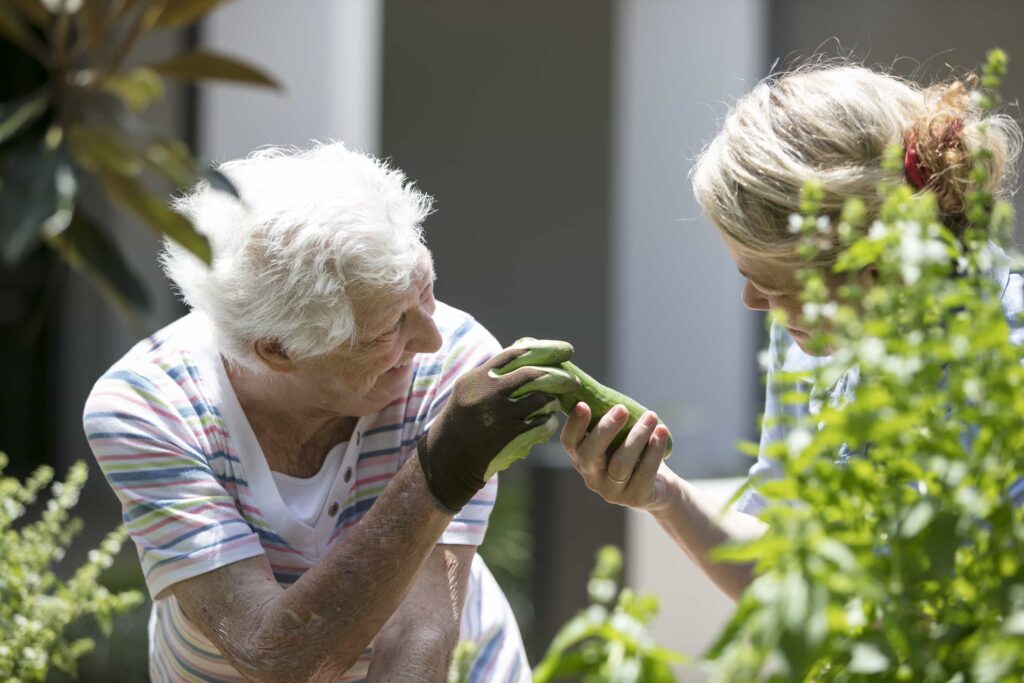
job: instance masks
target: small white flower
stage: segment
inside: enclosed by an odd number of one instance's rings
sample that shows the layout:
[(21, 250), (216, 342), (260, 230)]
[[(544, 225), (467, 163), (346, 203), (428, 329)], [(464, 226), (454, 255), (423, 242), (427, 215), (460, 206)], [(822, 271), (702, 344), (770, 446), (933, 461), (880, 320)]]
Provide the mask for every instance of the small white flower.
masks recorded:
[(803, 225), (803, 216), (797, 213), (789, 214), (788, 225), (788, 229), (791, 234), (798, 234), (801, 232)]
[(823, 317), (828, 320), (834, 319), (834, 318), (838, 312), (838, 305), (835, 301), (830, 301), (822, 306), (821, 312)]
[(762, 372), (766, 372), (769, 370), (771, 363), (771, 355), (768, 349), (762, 349), (757, 355), (757, 362)]
[(964, 335), (957, 335), (950, 340), (950, 347), (956, 357), (959, 358), (966, 356), (970, 348), (969, 340)]
[(888, 236), (890, 229), (885, 223), (879, 220), (874, 221), (869, 229), (868, 238), (873, 241), (881, 240)]
[(828, 216), (822, 215), (817, 218), (815, 222), (815, 226), (819, 233), (827, 233), (830, 227), (830, 221)]
[(886, 349), (883, 341), (876, 337), (867, 337), (860, 342), (859, 349), (859, 357), (862, 362), (869, 365), (878, 365), (886, 356)]
[(919, 346), (924, 340), (924, 335), (922, 331), (914, 329), (906, 335), (906, 339), (909, 345), (914, 346)]
[(963, 384), (964, 392), (968, 399), (975, 402), (979, 401), (982, 397), (982, 384), (979, 379), (972, 377), (965, 380)]
[(793, 456), (802, 452), (810, 445), (813, 440), (811, 432), (803, 428), (798, 428), (789, 433), (786, 439), (786, 447)]
[(813, 323), (817, 321), (821, 314), (822, 306), (815, 302), (806, 302), (803, 306), (803, 316), (808, 322)]
[(920, 279), (921, 273), (921, 269), (918, 265), (910, 263), (905, 263), (901, 265), (901, 274), (904, 282), (908, 285), (913, 285)]

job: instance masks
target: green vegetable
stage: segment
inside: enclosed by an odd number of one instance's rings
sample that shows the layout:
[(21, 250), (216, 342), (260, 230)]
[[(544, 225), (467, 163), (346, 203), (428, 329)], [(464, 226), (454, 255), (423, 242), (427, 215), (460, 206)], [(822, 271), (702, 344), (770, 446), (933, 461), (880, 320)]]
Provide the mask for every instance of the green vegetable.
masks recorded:
[[(592, 416), (589, 428), (593, 428), (601, 417), (618, 404), (625, 406), (629, 413), (628, 420), (611, 444), (612, 449), (620, 447), (628, 433), (647, 409), (630, 397), (600, 383), (569, 361), (555, 363), (545, 376), (522, 387), (517, 393), (522, 395), (535, 391), (547, 391), (557, 396), (562, 411), (569, 414), (578, 402), (583, 401), (590, 407)], [(524, 366), (548, 366), (555, 359), (565, 357), (567, 348), (570, 352), (572, 348), (568, 342), (553, 340), (539, 340), (525, 336), (514, 343), (512, 348), (528, 348), (527, 352), (508, 364), (493, 372), (499, 376)], [(671, 454), (672, 440), (669, 435), (665, 458)]]

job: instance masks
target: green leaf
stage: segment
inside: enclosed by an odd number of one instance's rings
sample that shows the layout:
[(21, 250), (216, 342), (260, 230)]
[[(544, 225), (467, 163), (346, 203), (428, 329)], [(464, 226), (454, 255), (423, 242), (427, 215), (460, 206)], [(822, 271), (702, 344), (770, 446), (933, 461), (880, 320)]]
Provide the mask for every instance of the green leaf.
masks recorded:
[(232, 182), (224, 175), (216, 169), (210, 168), (201, 173), (201, 177), (209, 183), (211, 187), (217, 190), (228, 193), (237, 199), (241, 200), (240, 194)]
[(170, 209), (166, 202), (150, 193), (147, 189), (134, 179), (105, 171), (101, 171), (99, 175), (104, 187), (109, 195), (128, 210), (146, 223), (158, 234), (167, 236), (180, 244), (208, 264), (212, 261), (211, 249), (207, 238), (196, 230), (186, 218)]
[(30, 55), (45, 65), (49, 63), (47, 47), (24, 22), (20, 13), (12, 7), (7, 0), (0, 0), (0, 37), (5, 38), (15, 45), (22, 48)]
[(184, 143), (174, 140), (151, 140), (147, 145), (143, 153), (145, 160), (173, 184), (178, 187), (186, 187), (192, 185), (197, 179), (196, 164), (188, 148)]
[(48, 27), (51, 19), (50, 15), (42, 5), (36, 0), (12, 0), (13, 4), (36, 26), (40, 28), (44, 28)]
[(39, 118), (47, 109), (49, 102), (49, 94), (45, 91), (37, 91), (29, 95), (0, 106), (0, 145), (14, 137)]
[(243, 62), (227, 56), (204, 50), (199, 50), (174, 57), (166, 61), (149, 66), (163, 76), (189, 81), (210, 79), (233, 81), (279, 89), (281, 88), (272, 78), (256, 68)]
[(226, 0), (177, 0), (169, 4), (161, 15), (156, 25), (160, 27), (182, 27), (193, 23)]
[(148, 296), (143, 283), (132, 270), (116, 245), (110, 238), (79, 211), (74, 216), (68, 229), (51, 239), (51, 243), (70, 265), (90, 278), (103, 293), (124, 313), (138, 324), (145, 319), (150, 310)]
[(112, 75), (103, 80), (102, 85), (104, 89), (117, 95), (134, 111), (141, 112), (152, 102), (164, 98), (164, 85), (163, 80), (157, 72), (147, 67), (139, 67), (126, 72)]
[(142, 169), (142, 162), (139, 152), (131, 146), (119, 129), (101, 126), (79, 125), (71, 128), (69, 132), (69, 140), (72, 153), (77, 161), (84, 167), (94, 172), (105, 170), (124, 176), (133, 177), (138, 176)]
[(8, 264), (18, 263), (40, 243), (45, 233), (55, 234), (67, 227), (76, 191), (75, 179), (62, 150), (51, 150), (38, 142), (22, 148), (8, 157), (3, 173), (3, 184), (0, 188), (0, 250), (4, 262)]

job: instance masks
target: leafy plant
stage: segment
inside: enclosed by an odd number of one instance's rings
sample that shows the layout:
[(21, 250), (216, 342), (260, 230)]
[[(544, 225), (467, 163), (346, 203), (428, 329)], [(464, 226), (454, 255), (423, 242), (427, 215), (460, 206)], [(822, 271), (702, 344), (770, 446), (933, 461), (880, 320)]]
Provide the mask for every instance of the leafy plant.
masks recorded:
[(684, 662), (683, 656), (655, 644), (645, 629), (658, 611), (658, 599), (652, 595), (638, 595), (628, 588), (619, 589), (619, 580), (622, 568), (622, 552), (614, 546), (605, 546), (597, 554), (596, 563), (588, 583), (588, 593), (592, 604), (567, 622), (555, 636), (545, 656), (533, 673), (535, 683), (544, 683), (569, 677), (578, 677), (585, 683), (664, 683), (676, 681), (670, 665)]
[[(95, 645), (90, 639), (67, 640), (63, 633), (69, 624), (87, 615), (93, 615), (104, 634), (109, 634), (114, 614), (125, 612), (142, 603), (143, 597), (138, 591), (110, 592), (96, 582), (101, 571), (110, 566), (126, 537), (123, 527), (107, 535), (98, 548), (89, 552), (87, 562), (74, 571), (67, 581), (60, 580), (50, 565), (63, 559), (67, 546), (83, 527), (80, 518), (69, 519), (69, 512), (76, 503), (87, 477), (87, 466), (80, 462), (70, 468), (66, 481), (52, 484), (52, 499), (48, 501), (38, 520), (14, 529), (13, 524), (22, 517), (53, 478), (53, 469), (41, 466), (24, 484), (13, 478), (0, 476), (0, 680), (42, 681), (51, 666), (74, 674), (76, 660)], [(7, 457), (0, 453), (0, 474), (7, 463)]]
[[(1006, 243), (1012, 227), (1012, 209), (978, 188), (967, 196), (972, 227), (959, 240), (940, 222), (935, 197), (900, 185), (881, 187), (885, 202), (878, 220), (866, 227), (864, 205), (849, 201), (837, 222), (817, 215), (822, 189), (812, 184), (804, 189), (802, 212), (792, 223), (805, 234), (805, 255), (814, 255), (824, 234), (838, 234), (845, 248), (830, 278), (810, 268), (802, 272), (805, 322), (819, 326), (814, 342), (830, 350), (831, 360), (810, 374), (784, 373), (785, 401), (821, 403), (820, 413), (788, 423), (790, 437), (769, 453), (783, 465), (784, 477), (758, 486), (770, 503), (762, 515), (771, 527), (761, 539), (720, 550), (719, 558), (756, 563), (756, 577), (710, 654), (718, 681), (910, 681), (928, 683), (1007, 683), (1024, 677), (1024, 510), (1013, 505), (1009, 488), (1024, 475), (1024, 350), (1012, 343), (1000, 301), (1003, 283), (992, 276), (999, 268), (1019, 269), (1023, 261), (991, 249), (990, 239)], [(1001, 50), (990, 54), (977, 102), (991, 109), (1007, 60)], [(856, 368), (860, 376), (851, 399), (827, 393), (844, 374)], [(868, 267), (877, 271), (877, 283), (866, 289), (856, 276)], [(976, 189), (986, 180), (983, 166), (975, 162), (972, 180)], [(885, 163), (901, 170), (903, 150), (892, 150)], [(838, 285), (839, 301), (829, 301), (829, 287)], [(836, 459), (844, 446), (852, 456)]]
[(151, 103), (164, 95), (164, 78), (184, 80), (219, 79), (276, 88), (274, 81), (260, 71), (233, 58), (201, 49), (148, 65), (127, 66), (127, 60), (138, 41), (151, 31), (180, 28), (196, 21), (224, 0), (0, 0), (0, 36), (40, 64), (48, 74), (42, 87), (0, 106), (0, 258), (7, 265), (18, 263), (42, 243), (57, 251), (66, 262), (86, 274), (137, 325), (148, 312), (148, 300), (143, 286), (110, 236), (78, 204), (83, 187), (96, 187), (158, 234), (176, 241), (209, 263), (211, 257), (209, 242), (184, 217), (170, 209), (164, 200), (167, 192), (204, 179), (215, 187), (235, 194), (234, 188), (221, 174), (198, 163), (185, 144), (152, 128), (140, 116)]

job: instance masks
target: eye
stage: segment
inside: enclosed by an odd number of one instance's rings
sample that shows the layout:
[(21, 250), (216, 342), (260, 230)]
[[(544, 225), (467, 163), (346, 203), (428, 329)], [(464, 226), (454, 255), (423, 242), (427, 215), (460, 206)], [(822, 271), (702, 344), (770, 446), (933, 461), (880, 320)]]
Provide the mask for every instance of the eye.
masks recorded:
[(398, 318), (398, 320), (390, 329), (385, 332), (382, 336), (386, 337), (397, 333), (400, 329), (406, 317), (404, 313)]

